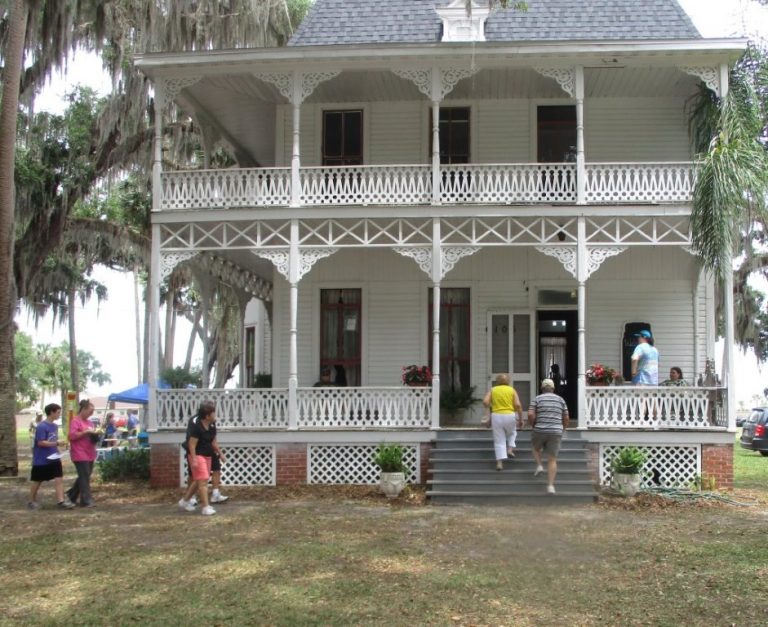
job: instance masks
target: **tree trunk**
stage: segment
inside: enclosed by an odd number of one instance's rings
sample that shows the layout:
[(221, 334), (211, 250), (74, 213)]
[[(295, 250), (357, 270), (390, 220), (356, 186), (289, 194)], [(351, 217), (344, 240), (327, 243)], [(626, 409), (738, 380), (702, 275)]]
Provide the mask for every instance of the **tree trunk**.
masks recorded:
[(72, 387), (71, 391), (75, 393), (79, 402), (80, 385), (77, 353), (76, 328), (75, 320), (76, 321), (75, 309), (76, 305), (76, 293), (74, 289), (68, 290), (68, 320), (70, 364), (70, 378)]
[(27, 20), (27, 3), (23, 0), (13, 0), (9, 5), (10, 11), (4, 61), (2, 100), (0, 107), (0, 476), (17, 476), (18, 464), (15, 419), (15, 378), (14, 349), (16, 294), (13, 280), (15, 192), (14, 182), (16, 133), (19, 94)]
[(135, 335), (137, 375), (137, 384), (141, 384), (144, 380), (142, 377), (142, 339), (141, 334), (140, 311), (139, 282), (138, 267), (136, 267), (133, 272), (134, 284), (134, 299), (135, 331)]
[(194, 319), (192, 323), (192, 331), (191, 329), (187, 350), (184, 366), (185, 370), (189, 371), (191, 368), (191, 364), (194, 346), (196, 340), (197, 330), (202, 313), (199, 307), (195, 312)]

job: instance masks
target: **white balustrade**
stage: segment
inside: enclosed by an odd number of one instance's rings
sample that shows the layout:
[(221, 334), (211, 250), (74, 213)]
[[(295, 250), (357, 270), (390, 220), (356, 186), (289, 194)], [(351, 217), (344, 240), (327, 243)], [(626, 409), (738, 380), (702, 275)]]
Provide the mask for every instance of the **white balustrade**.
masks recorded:
[(586, 203), (629, 203), (686, 202), (691, 200), (694, 186), (694, 164), (686, 161), (673, 163), (586, 163)]
[(307, 429), (314, 428), (374, 429), (379, 428), (430, 428), (431, 387), (384, 387), (348, 388), (317, 387), (319, 388), (298, 388), (299, 417), (298, 422), (299, 428)]
[(216, 406), (217, 426), (225, 428), (288, 428), (288, 389), (263, 389), (157, 389), (157, 428), (185, 428), (189, 418), (196, 414), (201, 402), (206, 401), (213, 401)]
[[(441, 203), (453, 204), (575, 203), (576, 199), (576, 166), (572, 163), (524, 163), (520, 164), (469, 164), (441, 166)], [(301, 202), (302, 206), (343, 205), (426, 205), (431, 203), (431, 165), (383, 165), (372, 166), (307, 167), (300, 170)], [(161, 208), (166, 210), (219, 209), (236, 207), (289, 206), (291, 194), (291, 181), (289, 168), (246, 168), (236, 169), (166, 172), (162, 174)], [(693, 163), (587, 163), (586, 202), (594, 204), (631, 203), (686, 202), (692, 198), (695, 171)]]
[(351, 166), (302, 168), (300, 174), (302, 192), (301, 197), (303, 205), (366, 205), (427, 204), (431, 199), (431, 167), (424, 165), (393, 165), (389, 166)]
[(237, 207), (276, 206), (287, 206), (290, 200), (290, 168), (243, 168), (241, 169), (199, 170), (166, 172), (161, 175), (161, 210), (214, 209)]
[(649, 429), (707, 429), (727, 427), (726, 397), (724, 388), (661, 386), (610, 386), (606, 387), (586, 387), (586, 422), (588, 428)]
[(495, 164), (474, 165), (470, 164), (441, 166), (442, 178), (441, 198), (443, 203), (487, 203), (502, 204), (525, 203), (573, 203), (576, 199), (576, 165), (571, 163), (534, 163), (509, 165)]
[[(329, 428), (356, 429), (407, 428), (430, 428), (431, 388), (406, 387), (356, 388), (313, 387), (298, 389), (299, 429)], [(216, 404), (217, 426), (224, 428), (253, 428), (286, 429), (288, 425), (288, 391), (284, 389), (157, 389), (157, 428), (185, 428), (189, 418), (196, 413), (202, 401), (210, 400)]]

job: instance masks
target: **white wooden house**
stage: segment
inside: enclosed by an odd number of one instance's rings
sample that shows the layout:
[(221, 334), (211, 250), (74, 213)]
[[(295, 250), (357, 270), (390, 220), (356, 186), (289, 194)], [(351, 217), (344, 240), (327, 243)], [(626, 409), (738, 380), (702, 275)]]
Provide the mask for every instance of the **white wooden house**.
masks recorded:
[[(217, 400), (221, 442), (230, 451), (225, 483), (370, 483), (377, 478), (369, 454), (380, 441), (406, 443), (415, 481), (425, 481), (430, 444), (447, 424), (439, 405), (440, 389), (475, 386), (480, 396), (497, 372), (508, 371), (525, 404), (557, 362), (579, 434), (591, 447), (595, 482), (606, 479), (607, 462), (617, 447), (630, 442), (646, 447), (665, 484), (686, 484), (702, 474), (730, 486), (734, 422), (729, 371), (720, 374), (725, 387), (695, 386), (715, 346), (714, 284), (690, 251), (689, 219), (695, 172), (685, 106), (703, 84), (721, 97), (727, 91), (728, 70), (746, 46), (743, 40), (703, 39), (675, 0), (531, 0), (528, 11), (489, 10), (478, 2), (468, 17), (462, 0), (318, 0), (286, 48), (145, 54), (137, 64), (155, 84), (157, 118), (153, 202), (153, 311), (158, 312), (159, 283), (180, 263), (195, 263), (264, 302), (270, 345), (258, 350), (274, 376), (272, 389), (239, 388), (232, 390), (154, 390), (149, 413), (154, 484), (179, 483), (181, 429), (202, 398)], [(208, 150), (225, 143), (239, 164), (230, 169), (161, 170), (162, 111), (173, 100), (202, 128)], [(627, 373), (626, 337), (642, 326), (651, 328), (659, 350), (661, 379), (672, 365), (681, 367), (692, 387), (587, 386), (584, 372), (597, 361)], [(429, 364), (435, 374), (431, 387), (406, 387), (401, 382), (402, 366)], [(312, 387), (325, 366), (334, 372), (336, 387)], [(727, 351), (732, 347), (731, 304), (727, 304)], [(464, 416), (464, 426), (480, 422), (477, 408)], [(151, 341), (158, 346), (157, 319)]]

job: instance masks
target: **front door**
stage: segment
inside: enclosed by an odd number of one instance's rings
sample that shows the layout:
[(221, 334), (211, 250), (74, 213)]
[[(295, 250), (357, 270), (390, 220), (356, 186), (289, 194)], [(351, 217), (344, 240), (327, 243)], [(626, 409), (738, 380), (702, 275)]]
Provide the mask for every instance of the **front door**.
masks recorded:
[(578, 393), (577, 388), (578, 353), (577, 310), (539, 310), (537, 314), (538, 328), (537, 339), (537, 377), (539, 381), (545, 378), (552, 378), (556, 387), (555, 391), (566, 401), (571, 419), (571, 424), (575, 425)]
[(532, 391), (535, 391), (531, 362), (531, 337), (532, 329), (530, 312), (521, 312), (504, 310), (488, 311), (487, 329), (488, 327), (489, 386), (493, 384), (498, 374), (506, 373), (510, 374), (511, 384), (517, 392), (526, 415)]

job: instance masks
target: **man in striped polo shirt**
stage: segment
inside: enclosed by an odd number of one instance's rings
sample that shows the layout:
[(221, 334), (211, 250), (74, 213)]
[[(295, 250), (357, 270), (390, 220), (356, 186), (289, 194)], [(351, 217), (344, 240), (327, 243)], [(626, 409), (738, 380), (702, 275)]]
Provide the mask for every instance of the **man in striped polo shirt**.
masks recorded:
[(531, 438), (533, 454), (537, 464), (534, 477), (544, 472), (542, 464), (542, 449), (547, 455), (547, 472), (548, 478), (547, 493), (555, 494), (554, 482), (557, 471), (557, 458), (564, 429), (568, 427), (569, 417), (567, 406), (564, 400), (554, 392), (555, 385), (552, 379), (544, 379), (541, 384), (542, 393), (537, 396), (531, 401), (528, 412), (528, 418), (533, 430)]

